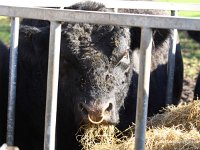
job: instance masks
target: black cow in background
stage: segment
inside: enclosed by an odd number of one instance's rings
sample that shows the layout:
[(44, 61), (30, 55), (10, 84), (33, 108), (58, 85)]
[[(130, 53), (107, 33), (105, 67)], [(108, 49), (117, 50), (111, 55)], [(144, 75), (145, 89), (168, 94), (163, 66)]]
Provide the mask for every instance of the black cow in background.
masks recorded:
[[(194, 100), (197, 100), (197, 97), (199, 100), (200, 96), (200, 72), (199, 75), (198, 75), (195, 87), (194, 94)], [(189, 36), (193, 39), (200, 44), (200, 31), (188, 31)]]
[[(76, 149), (80, 149), (79, 145), (76, 141), (75, 134), (81, 125), (90, 122), (89, 117), (93, 123), (112, 124), (117, 125), (120, 130), (124, 130), (135, 121), (137, 90), (139, 67), (140, 28), (136, 27), (127, 27), (108, 25), (101, 25), (82, 23), (68, 23), (66, 22), (62, 24), (59, 82), (56, 139), (56, 150)], [(49, 25), (39, 26), (28, 24), (20, 28), (18, 67), (17, 90), (16, 117), (15, 145), (24, 150), (42, 150), (43, 146), (46, 96), (47, 72), (48, 56), (49, 34)], [(159, 112), (160, 108), (165, 106), (167, 77), (167, 71), (169, 44), (171, 31), (166, 29), (153, 29), (153, 39), (152, 62), (150, 84), (150, 90), (148, 116)], [(180, 48), (176, 53), (176, 63), (175, 67), (173, 104), (178, 104), (180, 97), (182, 88), (183, 74), (183, 66)], [(97, 11), (108, 11), (102, 4), (91, 2), (77, 3), (67, 9), (75, 9)], [(5, 127), (0, 127), (1, 139), (0, 144), (5, 143), (5, 137), (1, 136), (5, 134)], [(137, 11), (130, 12), (132, 13), (158, 14), (158, 11)], [(7, 112), (1, 112), (0, 117), (0, 123), (6, 124), (5, 116)], [(7, 104), (7, 99), (2, 99), (0, 103)]]
[(9, 53), (8, 49), (1, 40), (0, 43), (0, 114), (4, 114), (5, 115), (0, 115), (0, 116), (2, 120), (1, 119), (0, 122), (0, 141), (2, 142), (4, 138), (5, 140), (6, 134), (1, 132), (4, 127), (4, 129), (6, 128), (6, 124), (1, 121), (3, 120), (6, 121), (6, 114), (5, 114), (7, 111), (7, 104), (2, 102), (6, 100), (7, 100), (8, 94), (8, 56), (9, 58), (8, 53)]
[(196, 83), (195, 89), (194, 92), (194, 100), (200, 100), (200, 73), (199, 73)]
[(188, 31), (188, 35), (197, 42), (200, 43), (200, 31)]
[(21, 25), (27, 25), (40, 28), (43, 27), (45, 27), (50, 26), (50, 22), (48, 21), (43, 20), (29, 19), (23, 19), (21, 23)]

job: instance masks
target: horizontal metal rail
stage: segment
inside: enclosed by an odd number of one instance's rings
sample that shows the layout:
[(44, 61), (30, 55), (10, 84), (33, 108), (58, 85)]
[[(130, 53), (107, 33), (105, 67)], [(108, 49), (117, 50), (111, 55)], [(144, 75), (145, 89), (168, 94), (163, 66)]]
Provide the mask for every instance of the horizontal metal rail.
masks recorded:
[[(113, 0), (108, 0), (104, 1), (100, 0), (92, 0), (94, 1), (102, 3), (108, 8), (125, 8), (130, 9), (128, 8), (137, 9), (150, 9), (169, 10), (176, 10), (195, 11), (200, 11), (200, 3), (198, 4), (197, 2), (196, 4), (192, 3), (177, 3), (161, 2), (143, 1), (131, 1)], [(77, 2), (80, 2), (80, 0), (66, 1), (49, 1), (47, 4), (47, 1), (43, 1), (35, 0), (29, 3), (24, 3), (24, 1), (21, 1), (19, 0), (18, 3), (14, 2), (6, 1), (2, 1), (1, 4), (2, 5), (16, 6), (20, 6), (33, 7), (33, 6), (38, 7), (66, 7), (71, 5)]]
[(154, 28), (166, 28), (186, 30), (200, 30), (200, 18), (177, 17), (166, 16), (148, 15), (139, 15), (127, 13), (97, 12), (92, 11), (70, 10), (63, 10), (44, 8), (19, 7), (7, 6), (0, 6), (0, 15), (5, 16), (17, 17), (28, 18), (45, 20), (56, 21), (77, 22), (100, 24), (109, 24), (114, 25), (133, 26), (143, 27)]

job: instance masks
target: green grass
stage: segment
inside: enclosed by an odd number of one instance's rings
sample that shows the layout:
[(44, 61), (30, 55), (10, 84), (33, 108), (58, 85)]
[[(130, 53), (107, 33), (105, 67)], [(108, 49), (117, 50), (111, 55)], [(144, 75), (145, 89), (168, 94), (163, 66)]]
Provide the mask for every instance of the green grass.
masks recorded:
[(0, 20), (0, 40), (2, 41), (7, 45), (9, 45), (10, 37), (10, 20), (9, 19), (5, 17), (1, 17)]
[(182, 49), (183, 49), (184, 53), (184, 57), (190, 58), (194, 57), (198, 57), (196, 58), (200, 59), (200, 44), (194, 41), (193, 39), (189, 38), (185, 31), (179, 31), (179, 35)]
[(200, 1), (198, 0), (156, 0), (159, 1), (168, 2), (172, 2), (185, 3), (200, 3)]
[(188, 77), (192, 78), (196, 77), (200, 70), (200, 44), (196, 42), (192, 39), (188, 37), (187, 33), (184, 31), (179, 31), (179, 34), (181, 46), (183, 58), (184, 66), (184, 77)]
[[(200, 12), (188, 11), (179, 11), (178, 15), (179, 13), (179, 16), (190, 17), (200, 17)], [(200, 0), (157, 0), (155, 1), (164, 2), (169, 2), (184, 3), (196, 3), (200, 4)]]

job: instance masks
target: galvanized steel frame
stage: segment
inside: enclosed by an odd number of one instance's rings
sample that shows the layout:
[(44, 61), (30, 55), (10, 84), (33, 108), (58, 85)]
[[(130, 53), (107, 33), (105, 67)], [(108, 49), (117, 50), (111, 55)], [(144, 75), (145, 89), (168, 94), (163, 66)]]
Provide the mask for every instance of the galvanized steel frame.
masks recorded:
[(46, 104), (45, 123), (44, 143), (44, 150), (54, 150), (55, 148), (55, 138), (56, 124), (57, 104), (57, 95), (58, 87), (59, 69), (60, 51), (61, 31), (61, 24), (57, 22), (51, 22), (50, 27), (50, 31), (49, 50), (48, 69), (47, 84)]
[(16, 88), (17, 82), (16, 84), (17, 78), (17, 68), (18, 52), (18, 48), (19, 30), (19, 19), (18, 17), (14, 17), (12, 18), (11, 19), (11, 35), (10, 46), (11, 44), (10, 50), (9, 69), (9, 82), (8, 101), (8, 109), (7, 130), (7, 134), (6, 141), (8, 146), (14, 146), (14, 138), (15, 120), (15, 114), (16, 96)]
[[(175, 62), (176, 46), (178, 41), (177, 40), (178, 38), (179, 40), (178, 33), (177, 29), (173, 29), (172, 31), (172, 35), (170, 41), (170, 49), (168, 55), (168, 63), (167, 70), (168, 76), (167, 81), (166, 98), (166, 102), (164, 102), (168, 105), (172, 104), (174, 84), (174, 78)], [(178, 16), (178, 12), (177, 10), (173, 10), (172, 12), (171, 10), (171, 16)]]
[(0, 6), (0, 15), (3, 16), (17, 17), (28, 18), (45, 20), (56, 21), (77, 22), (99, 24), (109, 24), (113, 25), (130, 26), (144, 27), (151, 28), (165, 28), (170, 29), (191, 30), (200, 30), (200, 18), (179, 17), (148, 15), (132, 14), (124, 13), (102, 12), (87, 11), (77, 10), (62, 10), (46, 8), (40, 8), (24, 7), (4, 6)]
[(144, 150), (145, 148), (145, 137), (146, 127), (147, 115), (148, 107), (149, 91), (150, 75), (151, 61), (152, 41), (153, 41), (152, 36), (152, 30), (149, 28), (142, 28), (141, 33), (140, 53), (139, 73), (138, 84), (137, 95), (136, 120), (135, 139), (135, 150)]
[[(140, 63), (142, 59), (140, 66), (138, 88), (138, 99), (136, 121), (136, 134), (135, 149), (144, 149), (144, 145), (146, 125), (147, 109), (148, 105), (149, 87), (150, 68), (151, 56), (151, 45), (152, 41), (151, 28), (166, 28), (170, 29), (193, 30), (200, 30), (200, 18), (173, 17), (169, 16), (136, 15), (134, 14), (125, 14), (106, 12), (95, 12), (75, 10), (64, 10), (41, 8), (22, 7), (6, 6), (0, 6), (0, 15), (5, 16), (11, 16), (15, 21), (16, 17), (17, 17), (47, 20), (51, 21), (51, 31), (49, 47), (49, 64), (48, 68), (47, 99), (47, 104), (45, 132), (45, 139), (44, 150), (53, 150), (55, 147), (55, 125), (56, 115), (57, 95), (58, 74), (59, 68), (59, 61), (60, 37), (61, 25), (56, 21), (77, 22), (89, 23), (98, 24), (107, 24), (127, 26), (136, 26), (142, 28), (141, 43), (141, 53), (145, 55), (140, 55)], [(12, 77), (12, 71), (16, 72), (16, 66), (12, 67), (10, 62), (10, 74)], [(12, 141), (8, 142), (9, 146), (13, 146), (13, 140), (11, 136)], [(8, 111), (14, 112), (14, 106), (15, 105), (11, 104), (12, 109)], [(11, 78), (9, 82), (15, 84), (16, 80), (13, 82)], [(11, 62), (17, 59), (12, 57)], [(12, 24), (12, 28), (16, 28), (14, 24)], [(17, 36), (13, 38), (16, 40), (19, 37)], [(14, 45), (18, 45), (17, 41)], [(13, 87), (14, 92), (16, 87)], [(10, 103), (15, 103), (15, 100)], [(15, 57), (18, 55), (15, 53)], [(11, 41), (11, 46), (13, 45)]]

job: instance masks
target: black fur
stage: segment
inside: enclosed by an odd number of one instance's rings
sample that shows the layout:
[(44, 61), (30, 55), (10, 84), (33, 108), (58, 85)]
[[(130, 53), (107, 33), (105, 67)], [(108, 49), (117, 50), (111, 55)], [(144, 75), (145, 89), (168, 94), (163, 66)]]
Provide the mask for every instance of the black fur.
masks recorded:
[[(2, 141), (5, 140), (6, 136), (6, 131), (5, 133), (6, 125), (6, 119), (7, 105), (8, 89), (8, 52), (9, 52), (7, 47), (0, 41), (0, 73), (0, 136), (0, 141), (2, 145)], [(4, 124), (3, 122), (4, 120)]]
[(200, 43), (200, 31), (188, 31), (188, 35), (193, 39), (199, 43)]
[(199, 73), (196, 83), (195, 87), (194, 96), (194, 100), (197, 100), (198, 99), (199, 101), (200, 97), (200, 73)]
[[(100, 25), (63, 23), (62, 28), (59, 81), (58, 100), (56, 144), (56, 150), (73, 149), (80, 149), (75, 138), (75, 134), (78, 128), (87, 121), (82, 110), (80, 108), (80, 103), (84, 103), (94, 109), (99, 109), (109, 102), (113, 104), (109, 112), (111, 114), (106, 118), (105, 122), (117, 125), (122, 131), (128, 127), (131, 123), (135, 121), (135, 112), (137, 93), (137, 85), (139, 65), (139, 56), (140, 28), (134, 28), (105, 25)], [(45, 109), (47, 74), (48, 51), (49, 31), (49, 25), (41, 27), (22, 26), (20, 30), (18, 70), (17, 89), (16, 122), (15, 145), (20, 147), (23, 150), (39, 150), (43, 149), (44, 117)], [(160, 108), (165, 106), (168, 55), (170, 34), (170, 30), (158, 29), (153, 29), (153, 35), (154, 43), (152, 53), (152, 60), (149, 105), (148, 115), (152, 115), (159, 112)], [(181, 52), (178, 48), (176, 55), (175, 83), (174, 87), (173, 104), (178, 104), (182, 88), (183, 72), (183, 68)], [(97, 11), (106, 11), (106, 8), (101, 4), (90, 2), (76, 4), (69, 8)], [(130, 57), (130, 65), (121, 61), (128, 53)], [(0, 141), (1, 145), (6, 139)], [(1, 116), (6, 114), (5, 112), (0, 114)], [(156, 14), (155, 11), (150, 13)], [(5, 120), (0, 121), (5, 122)]]
[[(196, 83), (194, 91), (194, 100), (196, 100), (200, 98), (200, 73), (199, 73)], [(200, 31), (188, 31), (189, 36), (193, 39), (200, 44)]]

